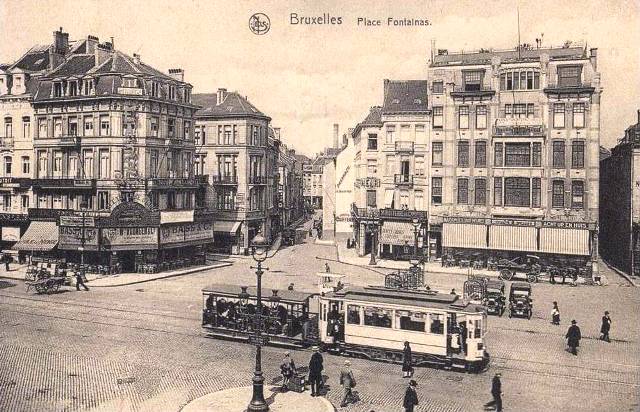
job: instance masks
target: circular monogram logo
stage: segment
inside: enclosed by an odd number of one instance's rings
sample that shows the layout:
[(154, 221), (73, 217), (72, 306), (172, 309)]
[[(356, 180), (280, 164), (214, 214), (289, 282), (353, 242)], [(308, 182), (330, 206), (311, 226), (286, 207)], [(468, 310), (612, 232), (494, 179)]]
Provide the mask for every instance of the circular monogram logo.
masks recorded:
[(268, 16), (263, 13), (255, 13), (250, 17), (249, 22), (249, 27), (252, 32), (257, 35), (263, 35), (267, 33), (270, 29), (270, 20)]

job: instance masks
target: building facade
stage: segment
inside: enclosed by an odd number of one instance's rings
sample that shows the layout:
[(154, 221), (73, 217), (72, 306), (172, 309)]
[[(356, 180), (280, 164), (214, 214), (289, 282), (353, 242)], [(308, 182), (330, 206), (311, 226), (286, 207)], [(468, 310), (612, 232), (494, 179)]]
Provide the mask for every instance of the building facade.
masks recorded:
[(355, 153), (355, 195), (352, 210), (354, 238), (360, 255), (369, 254), (394, 259), (409, 259), (418, 255), (429, 254), (428, 245), (424, 241), (427, 222), (428, 203), (424, 201), (428, 195), (429, 181), (428, 155), (431, 116), (427, 100), (427, 80), (394, 81), (384, 80), (384, 104), (372, 108), (364, 120), (355, 127), (353, 134)]
[[(29, 210), (30, 227), (15, 247), (24, 251), (63, 252), (69, 260), (98, 264), (125, 271), (139, 270), (144, 265), (153, 265), (156, 271), (162, 261), (188, 261), (203, 258), (205, 248), (213, 242), (213, 217), (197, 204), (203, 183), (195, 177), (193, 167), (194, 141), (193, 126), (196, 107), (191, 102), (191, 85), (183, 81), (183, 70), (174, 69), (165, 74), (142, 62), (139, 55), (129, 56), (115, 49), (110, 42), (100, 43), (98, 38), (90, 36), (74, 43), (73, 50), (58, 66), (40, 76), (33, 94), (33, 203)], [(68, 33), (55, 32), (55, 48), (69, 50)], [(36, 246), (34, 239), (43, 238), (45, 246)]]
[(216, 222), (214, 227), (215, 239), (222, 252), (237, 254), (248, 253), (250, 242), (259, 231), (270, 240), (273, 227), (272, 221), (280, 214), (277, 209), (278, 163), (277, 147), (280, 143), (270, 128), (271, 118), (260, 111), (245, 98), (236, 92), (229, 92), (221, 87), (215, 94), (193, 94), (193, 102), (201, 107), (196, 114), (196, 145), (195, 160), (196, 176), (206, 176), (211, 186), (206, 197), (209, 206), (216, 211)]
[(314, 160), (303, 165), (303, 179), (304, 183), (303, 194), (306, 204), (314, 209), (322, 209), (323, 205), (323, 187), (322, 182), (323, 166), (324, 160), (317, 156)]
[(638, 110), (638, 122), (626, 129), (624, 136), (612, 150), (610, 156), (603, 159), (600, 163), (600, 250), (602, 258), (612, 265), (628, 273), (636, 276), (640, 274), (640, 110)]
[(429, 238), (445, 253), (476, 253), (483, 256), (508, 257), (524, 253), (534, 253), (550, 264), (596, 267), (598, 210), (601, 75), (597, 72), (597, 49), (586, 50), (582, 47), (538, 48), (524, 46), (514, 50), (449, 53), (444, 50), (433, 56), (428, 69), (431, 118), (429, 216)]

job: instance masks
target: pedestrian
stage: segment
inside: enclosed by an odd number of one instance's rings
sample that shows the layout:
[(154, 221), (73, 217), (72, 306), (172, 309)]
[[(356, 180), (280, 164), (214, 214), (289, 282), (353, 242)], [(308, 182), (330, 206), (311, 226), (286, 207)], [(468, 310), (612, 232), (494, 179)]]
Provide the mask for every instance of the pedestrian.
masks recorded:
[(460, 335), (461, 343), (460, 341), (462, 351), (466, 354), (467, 352), (467, 342), (466, 344), (467, 337), (467, 333), (468, 333), (466, 325), (466, 321), (462, 321), (464, 322), (460, 322), (459, 327)]
[(344, 391), (344, 395), (340, 407), (346, 407), (353, 397), (352, 392), (352, 388), (356, 386), (356, 382), (352, 371), (350, 367), (351, 364), (349, 360), (345, 360), (343, 369), (341, 370), (339, 382), (343, 387)]
[(330, 273), (330, 268), (328, 263), (326, 261), (325, 264), (325, 271), (326, 273)]
[(80, 291), (80, 286), (82, 286), (83, 287), (85, 291), (89, 291), (89, 289), (84, 282), (84, 276), (82, 268), (75, 271), (76, 285), (77, 292), (78, 291)]
[(309, 378), (311, 386), (311, 396), (320, 396), (320, 388), (322, 384), (323, 357), (319, 352), (318, 346), (313, 346), (312, 349), (314, 353), (312, 355), (309, 364)]
[(403, 355), (403, 365), (402, 363), (403, 378), (407, 378), (413, 376), (412, 359), (412, 351), (409, 342), (405, 340), (404, 344)]
[(313, 237), (313, 228), (310, 228), (309, 231), (309, 237)]
[(456, 290), (455, 292), (455, 288), (451, 290), (450, 295), (457, 295)]
[(611, 325), (611, 319), (608, 311), (604, 311), (604, 315), (602, 318), (602, 323), (600, 332), (601, 334), (600, 339), (605, 341), (610, 342), (609, 333)]
[(418, 385), (416, 381), (412, 379), (409, 383), (409, 385), (406, 390), (404, 396), (403, 405), (405, 412), (413, 412), (415, 406), (419, 404), (416, 389), (417, 385)]
[(10, 270), (10, 263), (12, 259), (9, 255), (4, 255), (3, 258), (5, 265), (6, 272), (9, 272)]
[(557, 325), (561, 324), (560, 323), (560, 314), (558, 306), (558, 304), (555, 300), (553, 303), (553, 308), (551, 313), (552, 317), (552, 324)]
[(581, 334), (580, 329), (577, 325), (576, 320), (572, 320), (571, 323), (572, 324), (569, 328), (566, 335), (567, 343), (569, 347), (572, 354), (577, 356), (577, 347), (579, 346), (579, 342), (581, 338)]
[(293, 376), (296, 370), (294, 361), (290, 356), (290, 352), (285, 352), (285, 355), (280, 367), (281, 371), (281, 374), (283, 378), (282, 388), (285, 392), (288, 388), (289, 381)]
[(501, 388), (501, 382), (500, 378), (502, 374), (498, 372), (494, 376), (492, 380), (492, 384), (491, 393), (493, 400), (485, 404), (487, 408), (495, 406), (496, 408), (496, 412), (502, 412), (502, 401), (501, 397), (502, 393)]

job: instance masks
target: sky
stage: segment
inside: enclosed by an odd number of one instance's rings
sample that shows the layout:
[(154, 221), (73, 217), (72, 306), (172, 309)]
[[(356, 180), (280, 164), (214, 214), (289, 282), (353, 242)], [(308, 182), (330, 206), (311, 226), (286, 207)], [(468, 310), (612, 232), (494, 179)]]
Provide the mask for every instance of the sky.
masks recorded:
[[(139, 53), (142, 61), (158, 69), (183, 68), (186, 80), (194, 86), (194, 93), (213, 92), (220, 87), (239, 92), (272, 118), (272, 126), (281, 128), (282, 141), (300, 153), (311, 155), (332, 144), (332, 124), (339, 123), (341, 134), (364, 119), (370, 107), (382, 104), (383, 79), (425, 79), (432, 39), (441, 48), (452, 51), (514, 48), (517, 44), (517, 7), (520, 11), (521, 42), (533, 44), (543, 32), (543, 46), (562, 45), (566, 40), (581, 41), (598, 48), (598, 67), (602, 76), (601, 145), (613, 147), (629, 125), (637, 121), (640, 96), (640, 0), (548, 0), (348, 1), (272, 1), (160, 0), (114, 1), (0, 0), (0, 62), (12, 62), (33, 45), (50, 43), (53, 31), (61, 27), (70, 34), (70, 40), (85, 38), (89, 33), (104, 41), (113, 36), (116, 49), (128, 54)], [(291, 25), (291, 13), (308, 17), (341, 17), (341, 25)], [(270, 32), (257, 36), (249, 28), (249, 17), (255, 13), (265, 13), (271, 21)], [(400, 27), (386, 24), (389, 18), (428, 19), (430, 26)], [(358, 17), (382, 21), (380, 26), (357, 25)]]

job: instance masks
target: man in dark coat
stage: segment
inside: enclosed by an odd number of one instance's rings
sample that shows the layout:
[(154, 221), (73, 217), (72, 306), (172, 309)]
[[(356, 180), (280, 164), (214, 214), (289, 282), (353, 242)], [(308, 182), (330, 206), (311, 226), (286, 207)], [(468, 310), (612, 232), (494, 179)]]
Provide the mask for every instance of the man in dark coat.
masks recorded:
[(610, 342), (609, 333), (611, 325), (611, 319), (608, 311), (605, 311), (604, 315), (602, 318), (602, 322), (601, 329), (600, 331), (601, 335), (600, 339), (605, 341)]
[(412, 373), (412, 351), (409, 342), (405, 340), (404, 344), (403, 355), (403, 365), (402, 363), (403, 378), (411, 377)]
[(84, 274), (83, 276), (84, 269), (80, 268), (75, 272), (76, 283), (76, 287), (77, 291), (80, 291), (80, 286), (82, 286), (83, 287), (85, 291), (89, 291), (89, 289), (84, 282)]
[(567, 343), (570, 349), (572, 354), (577, 355), (577, 347), (579, 346), (579, 342), (581, 338), (581, 334), (580, 329), (577, 325), (575, 320), (571, 320), (572, 325), (569, 328), (566, 335)]
[(415, 387), (417, 387), (417, 383), (415, 380), (411, 380), (405, 392), (403, 403), (403, 406), (406, 412), (413, 412), (415, 406), (419, 404)]
[(311, 386), (312, 391), (311, 396), (320, 396), (320, 389), (322, 382), (323, 358), (319, 351), (318, 347), (314, 345), (313, 349), (314, 353), (311, 357), (309, 364), (309, 378)]
[(496, 409), (496, 412), (502, 412), (502, 402), (501, 397), (502, 393), (501, 388), (501, 379), (500, 381), (501, 373), (496, 373), (492, 380), (492, 385), (491, 392), (493, 400), (484, 405), (488, 408), (495, 405)]

